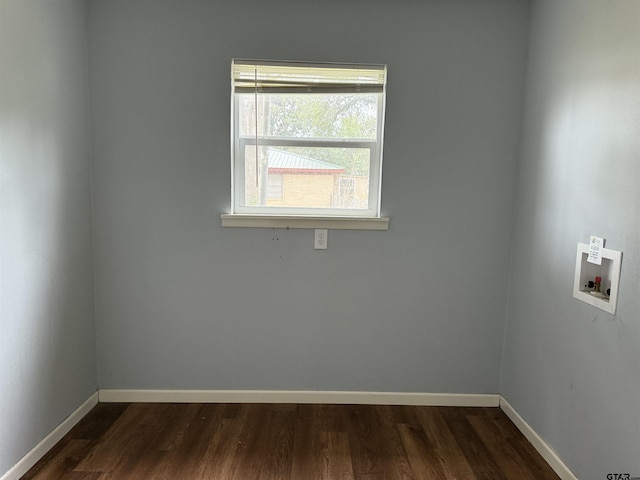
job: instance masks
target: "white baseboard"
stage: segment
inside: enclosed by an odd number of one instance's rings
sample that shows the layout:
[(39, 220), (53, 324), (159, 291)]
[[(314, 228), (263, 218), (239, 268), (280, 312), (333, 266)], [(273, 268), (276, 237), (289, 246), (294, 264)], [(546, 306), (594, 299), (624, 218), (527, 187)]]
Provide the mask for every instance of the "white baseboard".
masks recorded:
[(318, 404), (371, 404), (396, 405), (451, 406), (478, 407), (499, 407), (499, 394), (451, 394), (429, 393), (375, 392), (322, 391), (220, 390), (120, 390), (104, 389), (99, 392), (99, 402), (153, 402), (166, 403), (170, 402), (179, 403), (295, 403)]
[(18, 480), (31, 468), (59, 441), (98, 403), (99, 397), (98, 391), (96, 392), (65, 419), (50, 433), (8, 471), (0, 477), (0, 480)]
[(554, 451), (516, 411), (501, 395), (500, 397), (499, 406), (521, 432), (529, 441), (532, 445), (562, 480), (578, 480), (577, 478)]

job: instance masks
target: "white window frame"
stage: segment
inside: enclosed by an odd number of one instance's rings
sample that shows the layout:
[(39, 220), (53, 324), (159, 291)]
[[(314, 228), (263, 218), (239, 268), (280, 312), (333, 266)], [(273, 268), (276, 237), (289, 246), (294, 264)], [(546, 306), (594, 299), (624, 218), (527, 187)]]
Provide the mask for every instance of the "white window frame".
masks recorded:
[[(386, 230), (388, 226), (388, 218), (380, 216), (382, 156), (385, 106), (386, 66), (380, 65), (356, 65), (297, 62), (276, 62), (257, 60), (233, 60), (232, 65), (231, 130), (232, 178), (231, 213), (221, 215), (223, 226), (243, 226), (295, 228), (339, 228)], [(338, 139), (292, 138), (257, 136), (240, 136), (238, 115), (239, 107), (239, 98), (234, 87), (233, 68), (238, 63), (242, 65), (272, 65), (288, 67), (302, 67), (316, 69), (348, 69), (379, 70), (383, 76), (383, 84), (374, 86), (350, 84), (342, 91), (342, 84), (333, 85), (326, 91), (338, 93), (353, 91), (380, 94), (378, 105), (376, 139)], [(297, 208), (273, 206), (247, 206), (243, 204), (245, 196), (245, 171), (244, 152), (246, 147), (256, 145), (282, 147), (287, 146), (338, 148), (365, 148), (370, 150), (368, 209), (319, 208)], [(305, 86), (307, 92), (324, 91), (325, 87)], [(256, 93), (265, 92), (256, 85)]]

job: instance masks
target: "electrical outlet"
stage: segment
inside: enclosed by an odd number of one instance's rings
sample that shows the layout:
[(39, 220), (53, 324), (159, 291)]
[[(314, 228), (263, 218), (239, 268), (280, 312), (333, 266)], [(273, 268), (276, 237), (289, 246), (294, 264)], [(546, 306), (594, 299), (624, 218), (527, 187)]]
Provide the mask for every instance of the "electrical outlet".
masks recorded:
[(328, 229), (315, 229), (314, 245), (314, 249), (328, 249)]

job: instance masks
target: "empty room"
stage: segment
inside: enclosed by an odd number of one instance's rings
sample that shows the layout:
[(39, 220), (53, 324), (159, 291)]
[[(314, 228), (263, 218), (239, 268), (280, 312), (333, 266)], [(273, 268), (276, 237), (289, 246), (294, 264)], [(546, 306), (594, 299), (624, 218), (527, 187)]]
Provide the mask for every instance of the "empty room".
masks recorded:
[(631, 480), (640, 473), (640, 0), (0, 0), (0, 480), (232, 479), (498, 479)]

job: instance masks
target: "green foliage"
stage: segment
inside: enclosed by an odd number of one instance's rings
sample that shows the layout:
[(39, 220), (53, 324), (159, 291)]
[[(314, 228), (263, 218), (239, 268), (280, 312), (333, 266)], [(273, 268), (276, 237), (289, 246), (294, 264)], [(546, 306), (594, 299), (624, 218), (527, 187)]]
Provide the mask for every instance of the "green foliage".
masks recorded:
[[(376, 139), (377, 113), (377, 96), (370, 94), (273, 94), (268, 96), (269, 123), (267, 129), (269, 136), (322, 139)], [(284, 147), (281, 149), (341, 166), (348, 175), (369, 175), (369, 149), (298, 147)]]

